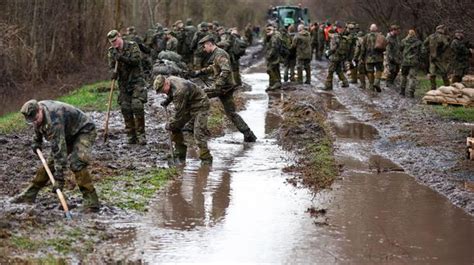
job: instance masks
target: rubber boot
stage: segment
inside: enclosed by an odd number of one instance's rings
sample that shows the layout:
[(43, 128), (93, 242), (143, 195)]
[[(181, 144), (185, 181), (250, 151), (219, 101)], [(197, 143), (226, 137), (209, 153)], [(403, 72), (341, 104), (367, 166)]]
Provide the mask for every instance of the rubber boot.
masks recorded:
[(327, 90), (333, 90), (333, 82), (332, 78), (327, 78), (325, 82), (325, 84), (324, 89)]
[(288, 82), (289, 78), (288, 80), (288, 73), (289, 71), (288, 67), (285, 67), (283, 80), (284, 82)]
[(436, 90), (437, 88), (436, 80), (436, 76), (432, 75), (430, 75), (429, 80), (430, 78), (431, 90)]
[(201, 164), (205, 164), (208, 165), (212, 164), (213, 160), (213, 158), (211, 154), (210, 153), (209, 149), (201, 149), (200, 151), (200, 155), (199, 157), (201, 161)]
[(455, 83), (463, 82), (462, 81), (462, 77), (460, 76), (453, 76), (452, 78), (452, 82)]
[(182, 133), (180, 132), (172, 132), (171, 140), (175, 143), (175, 149), (173, 153), (174, 158), (176, 163), (184, 163), (186, 159), (187, 149), (187, 147), (184, 142), (184, 137)]
[(137, 142), (135, 126), (135, 122), (133, 116), (134, 115), (123, 115), (124, 120), (125, 124), (125, 129), (127, 136), (127, 143), (130, 144), (136, 144)]
[(375, 91), (374, 88), (375, 77), (373, 72), (368, 72), (367, 75), (369, 83), (369, 90), (371, 91)]
[(42, 188), (34, 184), (30, 184), (23, 192), (16, 196), (11, 200), (11, 203), (34, 203), (36, 199), (38, 193), (41, 189)]
[(280, 81), (279, 83), (278, 81), (274, 83), (273, 86), (270, 87), (270, 90), (275, 90), (280, 89), (282, 85)]
[(297, 69), (297, 81), (299, 84), (303, 84), (303, 69), (299, 67)]
[(257, 138), (251, 130), (250, 129), (248, 130), (243, 133), (244, 135), (244, 142), (254, 142), (258, 139)]
[(146, 140), (145, 129), (145, 119), (144, 114), (137, 114), (139, 115), (135, 115), (136, 134), (137, 139), (137, 143), (141, 145), (145, 145), (147, 144)]
[(381, 82), (382, 72), (378, 71), (375, 74), (374, 87), (376, 91), (380, 93), (382, 91), (381, 88), (380, 84)]
[(83, 212), (98, 212), (100, 209), (100, 205), (98, 197), (95, 189), (92, 183), (92, 179), (86, 167), (80, 170), (81, 171), (74, 172), (75, 178), (81, 192), (83, 196)]
[(342, 87), (349, 87), (349, 83), (343, 72), (339, 72), (338, 74), (337, 72), (338, 77), (342, 82)]
[(365, 90), (366, 88), (366, 75), (364, 74), (359, 74), (360, 86), (358, 87)]

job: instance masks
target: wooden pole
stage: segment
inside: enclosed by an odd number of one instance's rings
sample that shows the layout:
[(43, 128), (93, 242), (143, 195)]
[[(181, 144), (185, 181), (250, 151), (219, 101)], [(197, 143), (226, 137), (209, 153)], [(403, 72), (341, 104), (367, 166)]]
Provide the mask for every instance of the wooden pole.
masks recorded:
[[(104, 140), (104, 143), (106, 143), (108, 138), (108, 125), (109, 121), (110, 113), (112, 102), (113, 94), (115, 83), (115, 79), (113, 79), (111, 83), (111, 87), (108, 100), (107, 112), (106, 114), (105, 127), (103, 136)], [(117, 73), (118, 67), (118, 61), (116, 61), (114, 71), (114, 73)]]

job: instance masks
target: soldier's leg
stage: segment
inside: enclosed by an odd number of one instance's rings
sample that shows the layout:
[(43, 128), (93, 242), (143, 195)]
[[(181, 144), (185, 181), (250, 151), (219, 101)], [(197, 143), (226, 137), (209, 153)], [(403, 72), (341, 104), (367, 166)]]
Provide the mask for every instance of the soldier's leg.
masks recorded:
[(212, 156), (208, 148), (209, 131), (207, 127), (209, 111), (200, 111), (196, 114), (194, 118), (195, 121), (194, 126), (194, 137), (196, 144), (199, 148), (200, 153), (199, 157), (203, 163), (212, 163)]
[(410, 67), (408, 75), (408, 83), (409, 81), (408, 90), (408, 96), (412, 98), (414, 98), (415, 90), (418, 85), (417, 75), (417, 71), (416, 67)]
[(341, 61), (337, 63), (336, 68), (336, 72), (340, 81), (342, 81), (342, 87), (349, 87), (349, 84), (347, 78), (345, 76), (343, 68), (345, 62)]
[(281, 86), (281, 76), (280, 72), (279, 63), (275, 64), (272, 64), (271, 69), (273, 77), (274, 82), (272, 86), (271, 85), (271, 89), (279, 89)]
[(333, 76), (336, 69), (336, 62), (330, 61), (329, 63), (328, 72), (325, 83), (325, 85), (324, 89), (328, 90), (332, 90), (333, 88)]
[(136, 144), (137, 141), (136, 136), (135, 125), (135, 121), (132, 108), (132, 95), (129, 93), (120, 90), (119, 99), (118, 101), (121, 108), (121, 112), (124, 119), (125, 126), (125, 130), (127, 135), (128, 140), (126, 141), (130, 144)]
[(144, 105), (147, 101), (147, 91), (143, 84), (137, 84), (134, 89), (132, 99), (132, 110), (134, 115), (135, 121), (135, 125), (137, 140), (138, 144), (144, 145), (146, 144), (145, 127), (145, 118)]
[(303, 60), (299, 59), (297, 59), (297, 65), (296, 63), (297, 73), (297, 82), (300, 84), (304, 83), (303, 82)]
[(274, 78), (276, 77), (273, 75), (272, 64), (268, 63), (267, 64), (267, 73), (269, 77), (269, 87), (272, 87), (273, 86), (275, 82)]
[(431, 88), (431, 90), (436, 90), (437, 86), (436, 81), (436, 75), (430, 74), (429, 77)]
[(288, 59), (285, 59), (284, 68), (284, 75), (283, 80), (284, 82), (288, 82), (289, 78), (289, 64)]
[(409, 73), (411, 67), (407, 66), (403, 66), (405, 67), (402, 67), (402, 76), (400, 90), (400, 95), (405, 96), (405, 92), (407, 84), (407, 77)]
[(234, 79), (234, 81), (237, 86), (241, 86), (242, 84), (240, 73), (240, 69), (238, 61), (237, 63), (232, 66), (232, 75)]
[(358, 73), (357, 69), (357, 65), (353, 65), (351, 62), (350, 67), (350, 83), (355, 84), (357, 84)]
[(223, 105), (226, 116), (228, 117), (237, 128), (240, 132), (244, 134), (244, 141), (247, 142), (254, 142), (256, 141), (256, 137), (248, 126), (246, 122), (241, 118), (241, 116), (236, 113), (236, 109), (235, 104), (233, 98), (233, 92), (230, 92), (226, 94), (219, 97)]
[(442, 78), (444, 86), (449, 86), (450, 84), (450, 82), (447, 74), (444, 74), (443, 76), (442, 74)]
[(175, 159), (179, 159), (183, 161), (186, 159), (187, 147), (185, 143), (184, 137), (181, 131), (182, 130), (172, 130), (171, 133), (171, 139), (173, 143), (174, 141), (174, 149), (173, 154), (175, 158)]
[[(43, 166), (42, 166), (37, 169), (35, 176), (32, 181), (32, 182), (23, 192), (16, 196), (10, 201), (13, 203), (34, 203), (39, 192), (47, 183), (50, 180), (45, 169)], [(54, 163), (51, 159), (49, 162), (48, 160), (48, 165), (54, 175)]]
[(296, 58), (291, 58), (289, 62), (290, 79), (290, 81), (294, 82), (296, 81), (295, 74)]
[(358, 70), (358, 75), (360, 82), (360, 88), (365, 89), (366, 89), (366, 68), (364, 63), (360, 63), (359, 61)]
[(383, 63), (376, 63), (375, 66), (375, 73), (374, 88), (375, 88), (377, 92), (381, 92), (381, 86), (380, 86), (382, 75), (384, 70)]
[(304, 65), (305, 72), (306, 76), (305, 84), (311, 84), (311, 60), (305, 60)]
[(374, 68), (374, 64), (370, 63), (367, 63), (366, 66), (366, 70), (369, 83), (369, 90), (371, 91), (375, 91), (374, 89), (375, 77), (374, 73), (375, 69)]

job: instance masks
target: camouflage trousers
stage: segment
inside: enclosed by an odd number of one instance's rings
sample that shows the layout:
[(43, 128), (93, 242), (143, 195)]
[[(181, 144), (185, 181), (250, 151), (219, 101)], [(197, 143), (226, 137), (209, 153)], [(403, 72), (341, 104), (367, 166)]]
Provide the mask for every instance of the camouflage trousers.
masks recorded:
[(201, 110), (192, 112), (184, 113), (185, 116), (178, 120), (181, 121), (173, 125), (173, 129), (171, 131), (171, 138), (175, 145), (175, 153), (176, 157), (184, 160), (186, 157), (187, 148), (182, 131), (182, 129), (190, 120), (193, 124), (193, 134), (195, 142), (198, 147), (200, 151), (200, 159), (204, 160), (212, 158), (209, 150), (207, 142), (209, 138), (209, 132), (207, 127), (209, 111), (208, 108)]
[(250, 131), (250, 129), (247, 124), (241, 117), (240, 115), (236, 113), (236, 108), (233, 96), (234, 91), (232, 90), (227, 93), (218, 97), (223, 105), (226, 116), (227, 116), (240, 132), (245, 134), (246, 132)]
[(390, 84), (394, 84), (396, 78), (400, 70), (400, 64), (389, 62), (387, 64), (388, 75), (387, 78), (387, 83)]
[(404, 95), (406, 90), (406, 88), (408, 88), (407, 92), (410, 97), (414, 97), (415, 90), (418, 85), (417, 74), (417, 68), (413, 66), (403, 66), (401, 70), (402, 77), (401, 82), (401, 94)]
[(276, 84), (281, 83), (281, 80), (280, 67), (279, 63), (267, 63), (267, 73), (269, 76), (269, 83), (270, 87)]
[(297, 64), (296, 64), (298, 76), (297, 79), (299, 83), (303, 83), (303, 69), (305, 70), (306, 78), (306, 83), (308, 83), (309, 85), (311, 78), (311, 69), (310, 62), (311, 64), (311, 59), (299, 59), (298, 57), (297, 62)]
[(311, 45), (311, 49), (312, 53), (311, 58), (313, 58), (313, 57), (317, 60), (321, 60), (321, 58), (322, 54), (320, 52), (318, 43), (314, 43)]
[(348, 86), (348, 81), (344, 74), (343, 69), (343, 61), (330, 61), (328, 69), (328, 72), (325, 84), (326, 89), (332, 89), (333, 85), (333, 76), (335, 72), (337, 74), (339, 79), (343, 82), (343, 86)]
[(296, 58), (291, 56), (285, 59), (284, 60), (284, 82), (287, 82), (288, 80), (293, 81), (295, 81), (295, 74)]
[(240, 66), (237, 60), (237, 63), (231, 65), (232, 72), (232, 76), (234, 81), (237, 86), (241, 86), (242, 84), (242, 82), (240, 72)]
[[(77, 185), (81, 188), (93, 189), (91, 175), (84, 176), (81, 174), (76, 174), (89, 166), (91, 150), (97, 135), (95, 129), (91, 131), (86, 133), (81, 133), (66, 143), (69, 163), (69, 168), (75, 173)], [(49, 178), (44, 167), (42, 165), (38, 170), (35, 177), (32, 182), (36, 186), (40, 188), (44, 187), (49, 180)], [(47, 163), (57, 181), (64, 181), (64, 176), (61, 174), (55, 175), (54, 160), (51, 156)]]
[(125, 129), (130, 141), (136, 137), (136, 134), (144, 135), (145, 131), (144, 105), (147, 101), (147, 90), (142, 82), (139, 82), (132, 85), (128, 89), (120, 87), (120, 92), (118, 98), (118, 102), (121, 108), (121, 112), (123, 116), (125, 124)]
[(374, 87), (378, 90), (380, 89), (380, 85), (382, 74), (384, 70), (383, 62), (377, 62), (373, 63), (366, 63), (365, 68), (366, 66), (366, 70), (369, 82), (369, 89), (373, 91)]

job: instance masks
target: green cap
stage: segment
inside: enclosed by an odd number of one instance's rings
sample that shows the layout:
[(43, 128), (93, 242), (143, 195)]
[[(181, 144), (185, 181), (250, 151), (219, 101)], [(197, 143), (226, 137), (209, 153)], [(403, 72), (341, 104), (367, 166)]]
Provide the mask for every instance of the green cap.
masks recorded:
[(116, 40), (119, 36), (120, 35), (118, 31), (116, 30), (112, 30), (108, 32), (107, 37), (110, 42), (112, 42)]
[(21, 108), (20, 112), (24, 115), (25, 119), (30, 120), (34, 120), (35, 117), (39, 109), (39, 105), (37, 100), (33, 99), (32, 99), (24, 103), (24, 104)]
[(197, 44), (201, 45), (205, 44), (204, 43), (209, 41), (213, 43), (215, 42), (214, 37), (213, 39), (212, 35), (208, 35), (204, 37), (199, 41), (199, 43)]
[(156, 77), (154, 81), (153, 86), (157, 93), (158, 93), (162, 92), (163, 86), (165, 82), (165, 77), (163, 75), (160, 75), (156, 76)]

